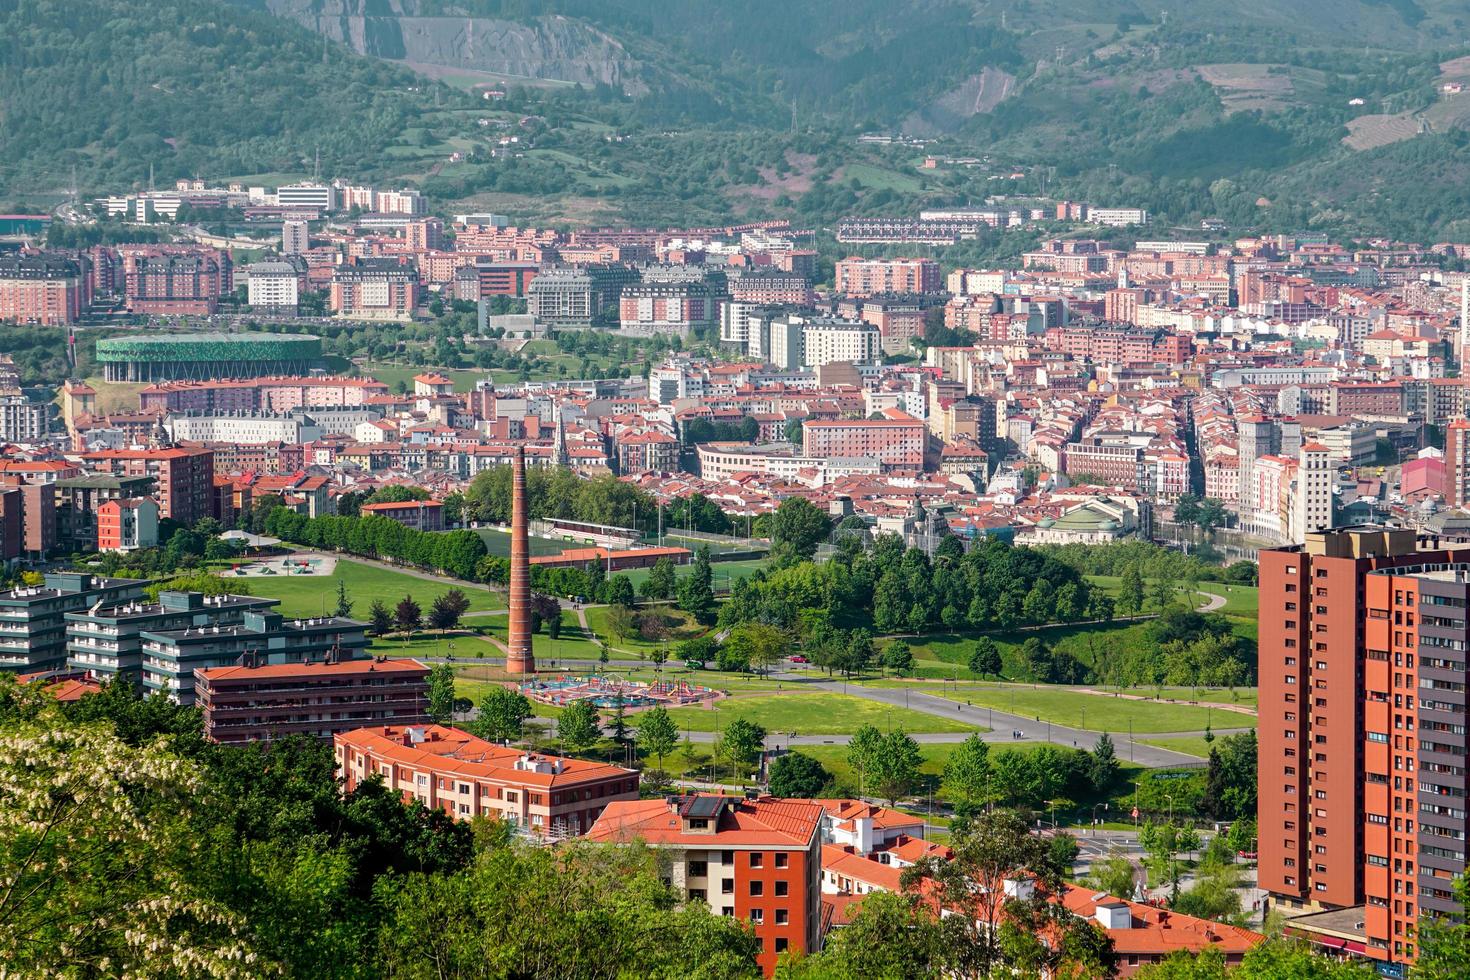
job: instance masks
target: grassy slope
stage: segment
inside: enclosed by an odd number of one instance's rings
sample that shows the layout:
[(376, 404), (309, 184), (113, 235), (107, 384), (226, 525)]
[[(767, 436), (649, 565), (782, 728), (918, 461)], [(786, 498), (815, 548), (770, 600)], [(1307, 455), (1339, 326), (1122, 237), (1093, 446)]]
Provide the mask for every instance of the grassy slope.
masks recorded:
[(323, 615), (335, 606), (338, 581), (345, 582), (355, 618), (365, 618), (373, 601), (379, 598), (391, 608), (406, 595), (412, 595), (426, 612), (434, 598), (453, 587), (460, 587), (470, 601), (470, 611), (504, 609), (503, 596), (466, 583), (438, 583), (340, 558), (332, 576), (285, 576), (234, 578), (227, 577), (227, 581), (244, 583), (252, 595), (283, 599), (279, 611), (290, 616)]

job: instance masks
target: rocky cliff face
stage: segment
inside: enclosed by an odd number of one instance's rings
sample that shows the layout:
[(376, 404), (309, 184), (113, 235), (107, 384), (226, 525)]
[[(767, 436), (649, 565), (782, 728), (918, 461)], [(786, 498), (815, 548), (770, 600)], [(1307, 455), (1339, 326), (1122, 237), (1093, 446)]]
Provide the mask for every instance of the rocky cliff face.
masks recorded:
[(591, 84), (604, 83), (634, 95), (647, 91), (645, 67), (614, 38), (582, 22), (558, 16), (542, 17), (523, 23), (491, 18), (423, 14), (420, 0), (247, 0), (248, 4), (299, 23), (365, 55), (423, 65), (468, 69), (521, 77)]

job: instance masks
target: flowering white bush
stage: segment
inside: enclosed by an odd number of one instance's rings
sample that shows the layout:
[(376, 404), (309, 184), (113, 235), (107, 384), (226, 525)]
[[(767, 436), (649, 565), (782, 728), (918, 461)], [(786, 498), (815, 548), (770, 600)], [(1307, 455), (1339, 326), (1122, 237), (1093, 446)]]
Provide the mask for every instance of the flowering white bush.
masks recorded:
[(83, 975), (209, 978), (257, 977), (277, 972), (253, 952), (235, 915), (200, 894), (184, 875), (199, 844), (188, 824), (202, 780), (197, 766), (166, 751), (161, 742), (137, 748), (118, 739), (106, 726), (68, 726), (54, 709), (0, 731), (0, 978)]

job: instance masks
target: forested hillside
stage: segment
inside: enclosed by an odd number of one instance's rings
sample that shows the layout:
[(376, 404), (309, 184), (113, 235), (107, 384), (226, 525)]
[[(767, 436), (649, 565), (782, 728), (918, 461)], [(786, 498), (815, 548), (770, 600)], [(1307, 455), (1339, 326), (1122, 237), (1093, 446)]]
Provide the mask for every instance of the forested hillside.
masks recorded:
[(426, 95), (408, 91), (424, 81), (406, 70), (350, 54), (289, 23), (213, 0), (27, 0), (0, 5), (0, 197), (16, 200), (70, 186), (74, 172), (84, 190), (107, 185), (120, 188), (146, 183), (151, 165), (159, 182), (194, 173), (241, 175), (309, 170), (318, 150), (325, 170), (379, 152), (409, 121)]

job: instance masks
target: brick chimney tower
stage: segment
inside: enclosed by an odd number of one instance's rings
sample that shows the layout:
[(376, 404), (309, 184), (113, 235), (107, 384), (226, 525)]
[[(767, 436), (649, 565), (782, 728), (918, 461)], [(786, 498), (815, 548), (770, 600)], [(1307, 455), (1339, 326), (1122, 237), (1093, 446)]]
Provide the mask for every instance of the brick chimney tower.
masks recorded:
[(530, 627), (530, 579), (525, 464), (524, 447), (517, 447), (513, 465), (513, 482), (509, 598), (508, 652), (505, 670), (510, 674), (527, 674), (536, 672)]

